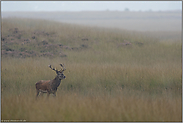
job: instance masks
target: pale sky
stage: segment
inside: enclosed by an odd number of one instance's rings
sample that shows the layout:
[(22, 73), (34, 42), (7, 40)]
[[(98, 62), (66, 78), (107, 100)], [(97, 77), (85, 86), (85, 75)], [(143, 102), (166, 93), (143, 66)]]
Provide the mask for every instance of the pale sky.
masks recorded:
[(150, 11), (148, 10), (157, 11), (177, 10), (182, 10), (182, 1), (1, 1), (1, 11), (103, 11), (107, 10), (114, 11), (122, 11), (126, 9), (127, 8), (131, 11)]

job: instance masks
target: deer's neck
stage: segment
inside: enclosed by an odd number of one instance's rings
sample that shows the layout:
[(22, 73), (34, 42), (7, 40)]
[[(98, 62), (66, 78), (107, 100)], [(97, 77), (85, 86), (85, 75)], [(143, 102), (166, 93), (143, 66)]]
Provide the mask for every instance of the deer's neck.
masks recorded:
[(60, 85), (61, 81), (61, 78), (60, 80), (57, 76), (53, 79), (52, 84), (52, 88), (55, 89)]
[(61, 82), (59, 81), (61, 81), (61, 78), (60, 80), (58, 76), (57, 76), (52, 80), (57, 81)]

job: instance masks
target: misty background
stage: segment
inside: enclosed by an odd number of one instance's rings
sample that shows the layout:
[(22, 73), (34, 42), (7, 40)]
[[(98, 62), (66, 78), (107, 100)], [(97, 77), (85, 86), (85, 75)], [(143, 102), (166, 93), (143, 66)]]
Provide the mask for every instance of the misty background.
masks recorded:
[(78, 25), (93, 26), (98, 27), (113, 28), (129, 30), (142, 31), (181, 31), (182, 15), (182, 1), (1, 1), (1, 14), (2, 18), (13, 18), (11, 17), (26, 18), (43, 19), (50, 20), (65, 23), (80, 24)]
[(182, 10), (182, 2), (180, 1), (2, 1), (1, 4), (1, 11), (103, 11), (107, 10), (114, 11), (122, 11), (126, 9), (128, 9), (132, 11), (165, 11), (178, 10)]

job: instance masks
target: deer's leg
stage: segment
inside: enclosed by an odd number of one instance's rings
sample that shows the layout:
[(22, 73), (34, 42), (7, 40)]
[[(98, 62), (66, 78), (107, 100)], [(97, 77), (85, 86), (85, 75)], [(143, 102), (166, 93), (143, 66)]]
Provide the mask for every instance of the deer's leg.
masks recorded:
[(43, 97), (43, 92), (42, 93), (41, 91), (40, 96)]
[(42, 90), (40, 94), (42, 97), (44, 93), (47, 93), (47, 91)]
[(39, 90), (37, 90), (36, 98), (37, 98), (39, 94)]
[(51, 92), (51, 90), (47, 90), (47, 96), (48, 98)]
[(56, 97), (56, 92), (53, 93), (54, 97)]
[(51, 92), (53, 93), (54, 97), (56, 97), (56, 95), (57, 88)]

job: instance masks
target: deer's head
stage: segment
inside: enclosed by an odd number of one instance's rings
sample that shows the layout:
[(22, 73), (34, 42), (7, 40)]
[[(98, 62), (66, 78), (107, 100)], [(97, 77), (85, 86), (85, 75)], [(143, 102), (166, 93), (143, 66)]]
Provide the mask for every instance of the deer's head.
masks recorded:
[(65, 79), (67, 77), (62, 73), (66, 70), (63, 64), (60, 64), (61, 68), (61, 70), (57, 70), (57, 69), (51, 67), (53, 66), (49, 65), (50, 68), (56, 72), (57, 76), (60, 80), (63, 79)]

